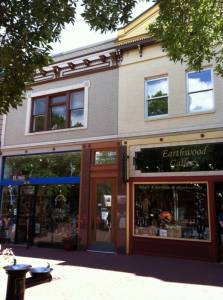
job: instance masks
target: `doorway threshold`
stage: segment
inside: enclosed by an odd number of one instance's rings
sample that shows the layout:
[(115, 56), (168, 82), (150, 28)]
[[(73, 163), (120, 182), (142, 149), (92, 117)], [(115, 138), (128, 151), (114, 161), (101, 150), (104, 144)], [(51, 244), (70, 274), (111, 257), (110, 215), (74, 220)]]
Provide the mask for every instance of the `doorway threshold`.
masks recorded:
[(108, 254), (117, 254), (117, 253), (113, 251), (99, 250), (95, 250), (87, 249), (87, 252), (101, 253)]

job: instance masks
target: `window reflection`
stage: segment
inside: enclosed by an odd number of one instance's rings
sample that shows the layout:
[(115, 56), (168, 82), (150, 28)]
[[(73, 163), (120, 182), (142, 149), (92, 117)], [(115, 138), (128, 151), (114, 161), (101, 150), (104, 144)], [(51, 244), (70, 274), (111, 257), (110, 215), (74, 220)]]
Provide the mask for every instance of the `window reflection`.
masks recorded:
[(65, 128), (66, 112), (66, 106), (64, 105), (65, 106), (60, 106), (52, 107), (51, 110), (51, 129), (53, 130)]
[(169, 113), (168, 112), (168, 82), (167, 78), (161, 78), (159, 79), (149, 80), (145, 82), (146, 104), (147, 117), (153, 116), (165, 114)]
[(71, 127), (83, 127), (84, 111), (83, 109), (79, 110), (72, 110), (71, 113)]
[(95, 154), (95, 164), (99, 165), (102, 164), (112, 164), (116, 163), (116, 152), (114, 151), (96, 151)]
[(70, 126), (73, 127), (83, 127), (84, 121), (84, 90), (79, 90), (81, 91), (76, 91), (71, 93), (70, 100)]
[(198, 112), (209, 111), (214, 109), (213, 88), (212, 76), (210, 68), (206, 70), (203, 70), (199, 72), (194, 72), (188, 73), (188, 111), (191, 112)]
[(24, 156), (10, 157), (6, 157), (5, 160), (4, 174), (3, 179), (18, 180), (22, 177), (26, 176), (34, 178), (43, 177), (59, 177), (80, 176), (80, 152), (71, 152), (69, 153), (58, 153), (52, 154), (34, 155)]
[(206, 91), (204, 92), (194, 93), (189, 95), (189, 110), (190, 112), (203, 111), (213, 110), (214, 108), (213, 98), (213, 94), (212, 91)]

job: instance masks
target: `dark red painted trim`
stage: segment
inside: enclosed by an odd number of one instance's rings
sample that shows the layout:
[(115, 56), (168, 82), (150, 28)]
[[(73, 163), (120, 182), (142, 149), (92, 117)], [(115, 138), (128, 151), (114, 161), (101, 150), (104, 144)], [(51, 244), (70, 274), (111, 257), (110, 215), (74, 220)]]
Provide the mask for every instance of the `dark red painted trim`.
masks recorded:
[[(223, 181), (223, 175), (209, 176), (185, 176), (151, 177), (135, 177), (129, 179), (129, 249), (130, 253), (148, 255), (169, 256), (183, 258), (196, 259), (210, 261), (218, 261), (218, 239), (217, 232), (216, 213), (215, 196), (214, 183)], [(137, 182), (148, 182), (146, 183), (155, 182), (196, 182), (199, 181), (206, 181), (208, 185), (209, 225), (211, 237), (211, 242), (192, 241), (164, 239), (156, 239), (147, 237), (133, 236), (133, 197), (133, 184)]]
[(70, 79), (72, 78), (85, 76), (91, 74), (102, 72), (110, 71), (111, 70), (116, 69), (119, 67), (117, 66), (108, 66), (110, 67), (105, 67), (97, 68), (96, 70), (94, 69), (84, 71), (75, 73), (75, 74), (70, 75), (66, 75), (66, 77), (55, 78), (44, 81), (34, 82), (27, 85), (27, 87), (29, 87), (46, 84), (53, 82), (57, 82), (57, 81)]
[(187, 182), (194, 181), (203, 181), (214, 182), (223, 181), (223, 175), (216, 175), (198, 176), (200, 175), (194, 176), (190, 176), (184, 175), (186, 176), (178, 176), (152, 177), (133, 177), (129, 178), (129, 182), (175, 182), (173, 181), (178, 182), (183, 181)]

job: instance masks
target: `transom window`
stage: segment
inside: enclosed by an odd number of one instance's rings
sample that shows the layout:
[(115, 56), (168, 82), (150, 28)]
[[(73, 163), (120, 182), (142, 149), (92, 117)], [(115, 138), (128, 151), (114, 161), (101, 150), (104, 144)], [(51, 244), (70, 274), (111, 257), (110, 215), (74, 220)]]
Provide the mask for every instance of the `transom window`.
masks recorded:
[(187, 106), (188, 112), (201, 112), (213, 110), (214, 108), (213, 86), (212, 71), (211, 69), (206, 69), (199, 72), (188, 72), (187, 75), (187, 88), (188, 98), (187, 96), (188, 101)]
[(78, 90), (42, 97), (32, 99), (32, 109), (31, 128), (31, 132), (36, 132), (50, 130), (57, 130), (67, 128), (76, 128), (84, 126), (84, 89)]
[(160, 78), (151, 80), (146, 80), (145, 83), (145, 116), (146, 118), (154, 116), (168, 114), (168, 78), (166, 77), (162, 77), (164, 78)]

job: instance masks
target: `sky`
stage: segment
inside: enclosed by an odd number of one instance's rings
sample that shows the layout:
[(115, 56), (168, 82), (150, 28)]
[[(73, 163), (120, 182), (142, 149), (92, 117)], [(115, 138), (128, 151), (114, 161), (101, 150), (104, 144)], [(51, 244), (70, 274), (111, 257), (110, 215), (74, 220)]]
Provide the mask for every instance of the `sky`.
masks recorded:
[[(61, 36), (60, 42), (55, 43), (51, 45), (54, 50), (50, 53), (53, 55), (71, 50), (77, 48), (88, 45), (93, 44), (105, 40), (111, 39), (116, 37), (116, 33), (112, 33), (102, 34), (99, 32), (91, 31), (89, 26), (85, 23), (80, 15), (81, 11), (80, 5), (77, 9), (77, 14), (76, 21), (74, 25), (67, 25), (65, 29), (62, 31)], [(133, 13), (133, 19), (139, 15), (144, 11), (148, 9), (150, 6), (154, 4), (153, 2), (149, 3), (145, 1), (140, 1), (136, 6)]]

